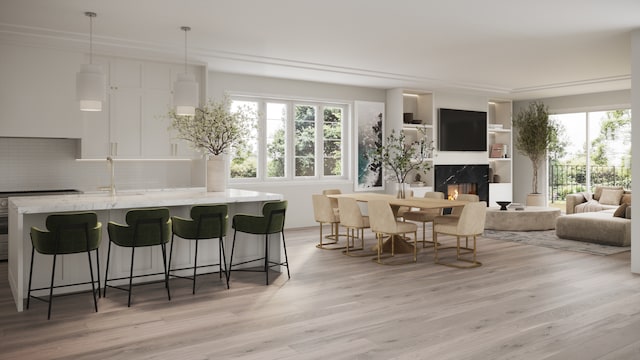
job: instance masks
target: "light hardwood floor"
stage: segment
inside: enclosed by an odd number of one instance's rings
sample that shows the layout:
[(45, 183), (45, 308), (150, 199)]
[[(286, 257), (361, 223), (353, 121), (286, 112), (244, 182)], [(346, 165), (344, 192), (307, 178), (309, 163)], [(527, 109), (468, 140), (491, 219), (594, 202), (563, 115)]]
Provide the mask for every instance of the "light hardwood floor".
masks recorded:
[[(233, 273), (230, 291), (216, 275), (201, 276), (195, 297), (191, 293), (191, 282), (179, 279), (171, 280), (173, 299), (168, 302), (162, 285), (156, 284), (134, 288), (132, 308), (126, 308), (126, 293), (110, 289), (109, 297), (99, 299), (99, 313), (93, 313), (91, 296), (87, 293), (55, 299), (51, 321), (46, 321), (46, 304), (36, 301), (29, 310), (17, 314), (8, 289), (6, 261), (0, 264), (0, 359), (391, 359), (640, 359), (640, 277), (630, 273), (630, 253), (604, 257), (485, 239), (479, 239), (479, 260), (485, 264), (476, 269), (462, 270), (432, 264), (432, 250), (420, 251), (418, 264), (391, 266), (376, 265), (368, 258), (346, 257), (341, 252), (315, 249), (318, 234), (315, 228), (287, 230), (292, 279), (281, 273), (270, 286), (263, 285), (264, 273)], [(367, 244), (374, 243), (373, 234), (366, 232)]]

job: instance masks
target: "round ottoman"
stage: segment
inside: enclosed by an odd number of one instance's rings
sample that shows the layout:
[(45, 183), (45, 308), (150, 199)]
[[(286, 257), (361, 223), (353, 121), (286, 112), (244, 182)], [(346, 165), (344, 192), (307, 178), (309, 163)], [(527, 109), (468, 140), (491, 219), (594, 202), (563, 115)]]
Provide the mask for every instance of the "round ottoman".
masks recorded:
[(556, 220), (561, 214), (560, 209), (547, 207), (528, 206), (521, 210), (509, 209), (505, 211), (499, 210), (499, 207), (491, 207), (487, 209), (486, 216), (485, 229), (517, 231), (550, 230), (555, 229)]

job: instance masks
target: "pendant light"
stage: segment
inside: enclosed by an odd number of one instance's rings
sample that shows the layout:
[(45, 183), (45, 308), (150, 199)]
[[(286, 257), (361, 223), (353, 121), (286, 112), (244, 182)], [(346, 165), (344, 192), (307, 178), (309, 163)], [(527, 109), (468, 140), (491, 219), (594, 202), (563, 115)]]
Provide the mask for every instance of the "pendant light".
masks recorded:
[(103, 102), (105, 98), (106, 86), (105, 76), (100, 65), (94, 65), (92, 62), (92, 28), (93, 18), (98, 15), (93, 12), (84, 12), (85, 16), (89, 17), (90, 21), (90, 39), (89, 64), (83, 64), (76, 77), (76, 85), (77, 99), (79, 102), (81, 111), (101, 111)]
[(174, 84), (173, 98), (176, 114), (186, 116), (195, 116), (195, 109), (198, 105), (199, 89), (194, 75), (188, 73), (187, 64), (187, 32), (191, 30), (191, 28), (183, 25), (180, 29), (185, 32), (185, 72), (182, 74), (178, 74), (177, 79)]

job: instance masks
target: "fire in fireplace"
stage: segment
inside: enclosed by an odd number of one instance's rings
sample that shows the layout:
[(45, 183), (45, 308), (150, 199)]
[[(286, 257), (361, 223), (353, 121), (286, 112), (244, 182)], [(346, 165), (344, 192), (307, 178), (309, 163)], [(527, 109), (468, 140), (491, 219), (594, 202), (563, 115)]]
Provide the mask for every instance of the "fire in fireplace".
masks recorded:
[(478, 195), (477, 187), (477, 183), (462, 183), (460, 184), (447, 184), (447, 198), (450, 200), (456, 200), (459, 194), (473, 194)]

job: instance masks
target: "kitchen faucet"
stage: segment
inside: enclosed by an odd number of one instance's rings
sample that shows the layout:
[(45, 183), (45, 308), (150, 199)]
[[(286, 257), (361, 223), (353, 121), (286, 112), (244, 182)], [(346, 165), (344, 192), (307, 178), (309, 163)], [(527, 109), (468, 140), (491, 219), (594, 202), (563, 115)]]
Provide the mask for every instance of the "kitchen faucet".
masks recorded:
[(105, 159), (107, 159), (109, 165), (110, 173), (110, 186), (109, 188), (111, 196), (115, 196), (116, 194), (115, 181), (115, 171), (113, 157), (109, 156)]

